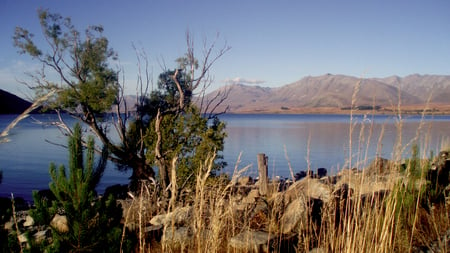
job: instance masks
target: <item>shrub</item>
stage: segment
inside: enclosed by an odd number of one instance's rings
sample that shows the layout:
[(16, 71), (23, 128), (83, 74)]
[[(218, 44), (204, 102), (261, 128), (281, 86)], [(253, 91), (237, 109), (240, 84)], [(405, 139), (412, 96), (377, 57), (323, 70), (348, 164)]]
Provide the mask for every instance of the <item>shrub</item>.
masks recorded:
[(49, 224), (52, 217), (57, 213), (62, 213), (67, 217), (68, 231), (62, 231), (52, 228), (53, 242), (46, 248), (47, 252), (81, 252), (87, 251), (100, 252), (117, 252), (120, 247), (120, 241), (122, 230), (120, 226), (120, 220), (122, 216), (122, 210), (117, 204), (112, 195), (106, 198), (97, 199), (95, 189), (99, 182), (105, 168), (107, 155), (105, 149), (102, 156), (97, 165), (94, 165), (94, 141), (92, 137), (88, 137), (86, 155), (84, 155), (81, 128), (78, 123), (74, 129), (74, 135), (69, 138), (69, 171), (62, 165), (57, 169), (53, 162), (50, 166), (51, 179), (50, 188), (56, 199), (51, 202), (34, 192), (33, 197), (37, 208), (31, 214), (38, 224)]

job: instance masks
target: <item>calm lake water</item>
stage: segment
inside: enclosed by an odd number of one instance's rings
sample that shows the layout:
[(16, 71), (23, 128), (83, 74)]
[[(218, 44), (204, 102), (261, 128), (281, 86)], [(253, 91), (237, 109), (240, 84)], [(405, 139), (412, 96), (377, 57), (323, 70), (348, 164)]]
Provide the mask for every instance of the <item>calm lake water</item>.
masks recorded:
[[(274, 176), (290, 177), (290, 168), (294, 173), (309, 168), (314, 170), (321, 167), (326, 168), (332, 174), (345, 167), (363, 167), (377, 156), (392, 158), (393, 148), (398, 141), (398, 118), (393, 116), (354, 116), (351, 122), (349, 115), (236, 115), (231, 114), (221, 116), (227, 123), (227, 134), (223, 155), (228, 164), (225, 173), (232, 173), (235, 168), (241, 169), (250, 166), (245, 174), (257, 177), (257, 153), (265, 153), (269, 158), (269, 175)], [(55, 127), (36, 124), (31, 117), (21, 122), (10, 133), (9, 142), (0, 144), (0, 168), (3, 172), (3, 181), (0, 185), (0, 196), (7, 197), (11, 194), (31, 200), (31, 190), (47, 188), (50, 180), (48, 170), (50, 162), (67, 165), (67, 149), (49, 143), (48, 141), (66, 144), (67, 140)], [(412, 142), (417, 139), (422, 154), (429, 154), (430, 150), (438, 152), (443, 142), (449, 144), (450, 116), (428, 116), (424, 120), (419, 116), (403, 116), (402, 133), (403, 157), (407, 157), (410, 153)], [(102, 192), (107, 186), (119, 183), (127, 183), (131, 173), (118, 172), (110, 162), (97, 191)], [(0, 130), (4, 129), (15, 117), (15, 115), (1, 115), (0, 120)], [(37, 115), (36, 118), (42, 122), (55, 115)], [(350, 125), (353, 130), (350, 138)], [(350, 139), (352, 144), (350, 149)]]

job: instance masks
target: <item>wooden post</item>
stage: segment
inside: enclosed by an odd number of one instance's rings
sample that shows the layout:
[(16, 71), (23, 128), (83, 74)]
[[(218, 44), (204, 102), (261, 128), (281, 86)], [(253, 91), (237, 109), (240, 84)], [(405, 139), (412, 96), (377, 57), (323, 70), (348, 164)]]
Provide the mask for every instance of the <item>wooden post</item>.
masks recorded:
[(259, 192), (261, 196), (267, 195), (268, 191), (268, 157), (263, 153), (259, 153), (257, 156), (258, 165), (259, 181)]

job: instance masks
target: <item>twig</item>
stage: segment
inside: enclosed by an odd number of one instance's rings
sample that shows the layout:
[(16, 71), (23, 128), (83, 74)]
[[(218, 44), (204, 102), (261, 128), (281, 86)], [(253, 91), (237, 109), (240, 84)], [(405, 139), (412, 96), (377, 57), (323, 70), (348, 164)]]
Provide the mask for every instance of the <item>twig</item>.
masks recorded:
[(17, 238), (21, 253), (23, 252), (23, 248), (20, 241), (20, 232), (17, 221), (16, 213), (15, 209), (15, 205), (14, 196), (12, 192), (11, 195), (12, 211), (14, 223), (15, 225)]

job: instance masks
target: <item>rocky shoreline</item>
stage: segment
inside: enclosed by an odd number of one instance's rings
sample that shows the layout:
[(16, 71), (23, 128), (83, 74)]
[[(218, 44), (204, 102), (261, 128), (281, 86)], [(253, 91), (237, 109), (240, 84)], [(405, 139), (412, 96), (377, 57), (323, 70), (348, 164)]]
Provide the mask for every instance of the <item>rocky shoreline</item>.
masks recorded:
[[(363, 170), (345, 169), (332, 176), (328, 176), (323, 168), (318, 173), (302, 172), (297, 173), (294, 181), (275, 179), (268, 183), (268, 193), (262, 194), (260, 187), (260, 182), (249, 177), (240, 177), (230, 182), (221, 206), (222, 210), (227, 210), (232, 217), (244, 217), (245, 228), (230, 235), (225, 247), (239, 252), (245, 252), (251, 249), (255, 252), (263, 252), (277, 250), (296, 250), (292, 247), (298, 244), (299, 233), (318, 233), (319, 231), (303, 231), (306, 224), (319, 230), (323, 217), (330, 217), (332, 225), (337, 231), (343, 229), (342, 218), (353, 205), (370, 206), (374, 209), (381, 208), (383, 201), (396, 184), (403, 179), (403, 175), (392, 171), (393, 162), (379, 157)], [(136, 215), (142, 207), (136, 206), (140, 203), (131, 197), (118, 200), (123, 209), (123, 223), (130, 231), (140, 229), (150, 239), (162, 245), (177, 245), (180, 249), (187, 248), (195, 241), (194, 234), (195, 226), (192, 222), (198, 211), (195, 201), (182, 206), (175, 207), (169, 212), (150, 215), (149, 221), (143, 224), (138, 221)], [(64, 214), (55, 216), (49, 226), (35, 226), (33, 219), (28, 213), (23, 202), (16, 202), (17, 208), (15, 215), (10, 220), (6, 221), (3, 228), (10, 233), (19, 231), (17, 237), (19, 242), (26, 247), (29, 242), (28, 234), (37, 242), (45, 240), (51, 240), (51, 229), (55, 229), (61, 232), (68, 231), (68, 222)], [(413, 252), (436, 252), (437, 247), (443, 243), (450, 243), (450, 229), (440, 238), (434, 240), (432, 244), (424, 247), (414, 246)], [(446, 175), (448, 184), (449, 159), (443, 156), (435, 169), (437, 179)], [(327, 250), (314, 247), (312, 242), (314, 252), (328, 252)], [(205, 207), (201, 212), (215, 212)], [(275, 225), (272, 217), (278, 217)], [(125, 193), (120, 193), (123, 198)]]

